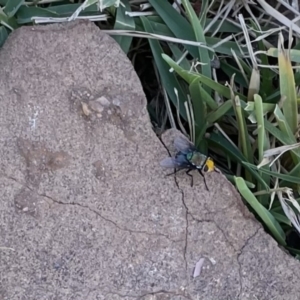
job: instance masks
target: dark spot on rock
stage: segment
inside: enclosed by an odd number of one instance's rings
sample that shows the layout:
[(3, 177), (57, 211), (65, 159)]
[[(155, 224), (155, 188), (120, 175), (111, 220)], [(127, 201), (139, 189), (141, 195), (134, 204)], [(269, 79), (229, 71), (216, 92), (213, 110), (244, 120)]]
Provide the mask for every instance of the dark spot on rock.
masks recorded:
[(17, 146), (20, 154), (24, 157), (26, 164), (26, 180), (28, 184), (35, 188), (38, 187), (42, 178), (42, 174), (49, 171), (54, 171), (61, 168), (66, 167), (69, 163), (70, 159), (70, 155), (63, 151), (53, 152), (49, 150), (42, 144), (38, 142), (33, 142), (27, 139), (18, 138), (17, 142)]
[(93, 171), (94, 176), (98, 179), (102, 179), (105, 175), (105, 170), (102, 162), (100, 161), (102, 160), (98, 160), (93, 163), (94, 170)]
[(63, 151), (58, 151), (60, 152), (50, 153), (49, 154), (49, 160), (47, 165), (52, 171), (57, 170), (67, 166), (69, 163), (70, 159), (70, 155), (67, 153)]

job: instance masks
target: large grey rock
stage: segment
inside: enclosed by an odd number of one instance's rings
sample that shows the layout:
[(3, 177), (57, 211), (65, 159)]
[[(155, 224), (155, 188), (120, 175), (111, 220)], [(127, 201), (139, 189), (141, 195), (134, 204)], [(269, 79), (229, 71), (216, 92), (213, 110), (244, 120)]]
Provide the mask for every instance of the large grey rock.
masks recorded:
[[(190, 178), (183, 174), (165, 178), (166, 171), (160, 168), (159, 161), (169, 154), (152, 131), (146, 108), (146, 101), (137, 76), (130, 63), (115, 42), (90, 23), (75, 22), (65, 25), (53, 25), (37, 27), (24, 27), (12, 33), (0, 53), (1, 74), (0, 108), (0, 184), (1, 188), (0, 211), (0, 300), (28, 299), (37, 300), (64, 299), (85, 300), (106, 299), (256, 299), (297, 299), (300, 289), (297, 284), (299, 277), (299, 263), (284, 253), (245, 209), (238, 194), (221, 174), (209, 174), (207, 180), (212, 189), (207, 192), (200, 176), (194, 176), (194, 188), (190, 187)], [(201, 276), (192, 278), (193, 270), (199, 258), (205, 258)], [(164, 137), (164, 143), (170, 147), (175, 132), (169, 132)]]

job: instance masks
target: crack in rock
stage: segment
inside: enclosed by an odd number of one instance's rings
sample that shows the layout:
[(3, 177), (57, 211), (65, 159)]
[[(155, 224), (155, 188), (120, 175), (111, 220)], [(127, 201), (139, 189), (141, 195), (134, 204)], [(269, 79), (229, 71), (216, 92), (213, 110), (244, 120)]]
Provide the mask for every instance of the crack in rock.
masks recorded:
[(63, 202), (53, 198), (45, 194), (38, 194), (38, 195), (46, 198), (54, 202), (55, 203), (62, 205), (69, 205), (76, 206), (87, 209), (95, 214), (105, 221), (112, 224), (113, 225), (117, 228), (122, 231), (125, 231), (130, 233), (145, 234), (151, 236), (161, 236), (165, 238), (166, 238), (172, 242), (178, 242), (178, 240), (172, 240), (168, 235), (160, 233), (151, 233), (146, 231), (140, 230), (134, 230), (124, 227), (122, 227), (118, 224), (112, 220), (103, 216), (99, 212), (94, 209), (90, 208), (89, 206), (80, 204), (75, 202)]
[(237, 262), (239, 266), (239, 279), (240, 289), (238, 294), (238, 298), (239, 300), (241, 296), (243, 291), (242, 274), (242, 265), (239, 260), (240, 257), (243, 253), (244, 248), (248, 245), (249, 241), (253, 239), (261, 229), (262, 228), (259, 228), (254, 232), (255, 233), (250, 236), (249, 237), (244, 244), (239, 250), (239, 252), (237, 256)]
[(184, 196), (184, 192), (179, 186), (176, 176), (174, 176), (174, 180), (176, 185), (178, 189), (181, 193), (181, 197), (182, 203), (185, 209), (185, 218), (186, 222), (185, 233), (185, 241), (183, 253), (184, 260), (185, 264), (185, 269), (187, 273), (188, 271), (187, 261), (186, 257), (188, 245), (188, 236), (189, 226), (189, 222), (188, 218), (189, 212), (188, 208), (185, 202)]
[(234, 202), (229, 205), (225, 207), (218, 209), (214, 210), (210, 210), (208, 205), (205, 202), (203, 205), (207, 212), (207, 214), (213, 214), (211, 215), (218, 214), (222, 213), (222, 214), (226, 213), (226, 212), (231, 210), (231, 209), (236, 207), (236, 202), (235, 204)]
[(175, 243), (180, 242), (182, 242), (182, 239), (174, 240), (170, 238), (167, 234), (159, 233), (151, 233), (146, 231), (140, 230), (133, 230), (125, 227), (121, 227), (120, 225), (113, 221), (108, 218), (107, 218), (100, 214), (97, 210), (93, 209), (86, 205), (84, 205), (74, 202), (66, 202), (60, 201), (49, 196), (45, 194), (40, 194), (36, 192), (29, 186), (24, 183), (19, 182), (16, 178), (2, 174), (5, 178), (12, 180), (33, 192), (34, 192), (39, 196), (44, 197), (57, 204), (64, 205), (71, 205), (76, 206), (87, 209), (92, 212), (105, 221), (111, 224), (120, 230), (123, 231), (136, 234), (145, 234), (151, 236), (160, 236), (166, 238), (170, 241)]
[(224, 230), (217, 224), (215, 220), (211, 220), (215, 226), (219, 229), (226, 241), (235, 252), (239, 251), (237, 250), (239, 249), (236, 249), (232, 242), (229, 240)]
[[(187, 206), (185, 202), (184, 196), (184, 192), (179, 186), (179, 184), (177, 180), (176, 174), (175, 173), (174, 180), (175, 184), (177, 188), (180, 192), (181, 194), (181, 198), (182, 204), (185, 209), (185, 218), (186, 222), (185, 233), (185, 242), (183, 252), (183, 256), (185, 264), (185, 269), (187, 273), (188, 271), (187, 261), (186, 257), (188, 245), (188, 237), (189, 223), (188, 219), (189, 211)], [(168, 148), (165, 144), (161, 138), (160, 141), (170, 156), (171, 156), (171, 154)]]
[(111, 292), (106, 293), (106, 297), (109, 295), (117, 295), (122, 298), (128, 297), (130, 298), (134, 298), (141, 299), (148, 296), (154, 296), (162, 294), (174, 296), (180, 296), (188, 300), (194, 300), (194, 298), (190, 295), (185, 293), (184, 290), (182, 292), (174, 291), (169, 291), (162, 289), (161, 290), (150, 292), (146, 292), (140, 295), (124, 294), (119, 293), (110, 291)]
[(236, 252), (240, 251), (238, 250), (240, 249), (236, 249), (233, 244), (228, 238), (226, 235), (226, 234), (222, 228), (217, 224), (215, 220), (211, 219), (199, 219), (195, 217), (193, 217), (193, 220), (199, 223), (210, 223), (214, 224), (217, 228), (222, 234), (226, 241), (232, 249)]

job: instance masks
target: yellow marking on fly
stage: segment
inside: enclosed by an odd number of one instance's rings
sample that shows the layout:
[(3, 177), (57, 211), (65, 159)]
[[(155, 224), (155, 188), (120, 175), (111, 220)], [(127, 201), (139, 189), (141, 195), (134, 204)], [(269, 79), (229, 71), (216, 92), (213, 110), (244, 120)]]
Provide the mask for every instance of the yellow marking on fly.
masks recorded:
[(206, 172), (211, 172), (215, 170), (215, 165), (214, 161), (210, 158), (208, 157), (205, 164), (206, 166)]

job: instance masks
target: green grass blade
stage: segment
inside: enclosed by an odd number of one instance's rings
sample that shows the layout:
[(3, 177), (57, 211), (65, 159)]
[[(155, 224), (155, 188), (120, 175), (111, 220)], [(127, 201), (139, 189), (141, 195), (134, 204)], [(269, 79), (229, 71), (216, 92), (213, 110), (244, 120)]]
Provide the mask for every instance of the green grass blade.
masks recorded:
[(220, 66), (222, 71), (230, 78), (235, 74), (235, 78), (234, 79), (237, 84), (244, 88), (248, 88), (248, 84), (245, 79), (240, 69), (236, 68), (230, 64), (223, 61), (221, 61)]
[[(230, 90), (229, 88), (222, 85), (216, 82), (209, 78), (205, 77), (205, 76), (194, 72), (190, 72), (183, 69), (173, 60), (168, 55), (164, 54), (162, 54), (163, 59), (186, 81), (190, 84), (196, 79), (198, 79), (204, 84), (211, 88), (213, 90), (217, 92), (221, 95), (229, 99), (231, 98)], [(246, 97), (241, 94), (237, 93), (241, 98), (241, 99), (246, 100)]]
[[(284, 135), (285, 136), (289, 138), (289, 140), (296, 140), (290, 128), (285, 116), (277, 105), (276, 106), (274, 112), (278, 125), (281, 131)], [(290, 154), (295, 165), (297, 165), (300, 161), (299, 157), (300, 155), (300, 149), (294, 149), (296, 150)], [(295, 152), (298, 154), (296, 156), (294, 153)]]
[[(236, 55), (239, 57), (243, 57), (249, 53), (245, 49), (245, 52), (241, 52), (240, 48), (238, 47), (237, 43), (230, 41), (223, 42), (221, 38), (215, 37), (211, 37), (207, 36), (205, 37), (207, 46), (211, 47), (217, 53), (228, 55), (231, 57), (232, 55), (231, 49), (235, 51)], [(160, 20), (157, 20), (157, 17), (149, 16), (147, 18), (152, 25), (153, 33), (163, 35), (170, 37), (174, 37), (181, 38), (187, 40), (192, 40), (194, 35), (186, 34), (177, 35), (178, 31), (172, 32), (169, 27), (165, 24), (160, 22)], [(185, 47), (194, 58), (198, 58), (198, 51), (196, 46), (185, 45)], [(136, 20), (136, 25), (138, 30), (143, 31), (142, 25), (140, 21)], [(187, 22), (188, 30), (192, 30), (191, 25)], [(175, 10), (175, 16), (179, 15)], [(183, 22), (186, 22), (185, 18)], [(169, 17), (167, 13), (167, 17)]]
[(287, 119), (289, 116), (282, 113), (282, 112), (278, 105), (276, 105), (274, 111), (274, 115), (278, 124), (279, 129), (280, 129), (282, 133), (290, 139), (288, 140), (295, 140), (295, 138)]
[[(204, 129), (206, 130), (207, 125), (206, 124), (206, 116), (207, 114), (206, 105), (203, 99), (201, 91), (201, 86), (198, 80), (194, 80), (189, 86), (189, 89), (191, 97), (193, 108), (195, 123), (195, 135), (197, 138), (196, 143), (196, 147), (199, 141), (200, 142), (199, 140), (203, 140), (201, 135)], [(206, 149), (198, 149), (203, 152)]]
[[(265, 118), (264, 123), (265, 129), (279, 141), (284, 145), (291, 145), (297, 143), (297, 142), (294, 136), (292, 136), (288, 135), (280, 130), (267, 120)], [(299, 160), (300, 158), (300, 150), (295, 148), (296, 149), (289, 150), (291, 151), (296, 155)]]
[[(152, 6), (155, 10), (158, 15), (162, 18), (167, 26), (177, 38), (186, 39), (186, 40), (195, 41), (195, 37), (193, 33), (193, 29), (186, 19), (182, 16), (175, 10), (171, 4), (166, 1), (156, 0), (147, 0)], [(183, 45), (190, 53), (194, 58), (198, 57), (198, 51), (197, 47), (188, 45)]]
[[(117, 29), (122, 30), (135, 30), (135, 25), (134, 18), (130, 17), (131, 16), (126, 15), (126, 11), (131, 11), (131, 7), (128, 1), (129, 0), (122, 0), (122, 2), (125, 6), (125, 8), (121, 5), (118, 6), (116, 15), (114, 29), (117, 30)], [(133, 37), (123, 36), (113, 36), (113, 37), (120, 46), (122, 48), (123, 52), (127, 54), (130, 48), (132, 41)]]
[[(196, 40), (197, 41), (206, 44), (206, 41), (202, 26), (201, 26), (200, 22), (197, 17), (193, 8), (188, 0), (182, 0), (182, 3), (184, 7), (187, 14), (187, 16), (192, 26)], [(207, 77), (210, 78), (212, 77), (211, 70), (210, 57), (207, 49), (198, 47), (198, 57), (200, 61), (200, 62), (205, 63), (205, 64), (201, 66), (202, 74)], [(209, 89), (207, 92), (210, 93)]]
[(3, 26), (0, 26), (0, 47), (2, 47), (6, 40), (8, 36), (8, 29)]
[(297, 249), (290, 247), (286, 246), (288, 247), (284, 247), (293, 254), (294, 254), (296, 259), (299, 261), (300, 259), (300, 250), (298, 249)]
[[(291, 183), (295, 183), (299, 186), (299, 182), (297, 182), (296, 178), (300, 178), (300, 150), (296, 148), (295, 149), (291, 149), (290, 152), (292, 152), (292, 157), (295, 162), (295, 166), (289, 173), (289, 175), (285, 175), (280, 177), (278, 175), (277, 177), (282, 179), (281, 186), (291, 186)], [(268, 121), (264, 119), (264, 124), (267, 131), (272, 135), (279, 141), (284, 145), (289, 145), (294, 144), (297, 142), (294, 136), (290, 136), (286, 134), (274, 126)], [(292, 176), (290, 177), (283, 177), (285, 176)]]
[[(227, 174), (224, 174), (224, 175), (227, 179), (228, 180), (234, 185), (236, 184), (235, 180), (236, 176), (231, 175)], [(244, 179), (246, 186), (247, 184), (247, 187), (252, 189), (255, 188), (255, 185), (252, 183), (245, 180)]]
[[(187, 97), (183, 90), (174, 73), (169, 71), (169, 67), (162, 57), (163, 50), (160, 45), (158, 41), (153, 39), (149, 39), (149, 42), (155, 62), (159, 72), (162, 83), (176, 108), (178, 100), (175, 93), (173, 88), (176, 88), (178, 92), (179, 102), (179, 106), (178, 108), (182, 117), (187, 121), (187, 116), (184, 104), (185, 101), (187, 101)], [(153, 31), (151, 25), (145, 17), (140, 17), (146, 32), (152, 33)]]
[(258, 68), (253, 68), (252, 71), (249, 84), (248, 91), (248, 98), (247, 96), (248, 102), (253, 101), (254, 94), (258, 94), (260, 90), (260, 84), (261, 80), (260, 71)]
[(278, 213), (274, 212), (271, 210), (270, 212), (279, 223), (282, 223), (288, 225), (288, 226), (292, 226), (291, 222), (285, 215)]
[(271, 213), (262, 205), (259, 202), (247, 186), (243, 178), (239, 177), (236, 177), (235, 180), (237, 188), (241, 194), (242, 196), (263, 221), (265, 225), (270, 231), (271, 233), (277, 241), (278, 243), (284, 246), (286, 245), (286, 240), (285, 242), (286, 237), (285, 234), (280, 225)]
[[(254, 95), (254, 101), (255, 111), (257, 123), (257, 134), (258, 134), (257, 138), (258, 158), (260, 163), (263, 159), (264, 155), (264, 151), (270, 148), (269, 141), (267, 137), (266, 132), (264, 126), (264, 114), (262, 98), (258, 95), (256, 95), (258, 94)], [(258, 201), (265, 206), (268, 205), (269, 197), (269, 195), (260, 195), (262, 196), (258, 196)], [(265, 182), (269, 185), (271, 180), (270, 176), (266, 174), (259, 171), (259, 175), (263, 178)], [(257, 190), (259, 191), (263, 189), (263, 187), (259, 182), (258, 185)], [(269, 169), (269, 167), (267, 166), (263, 166), (262, 169)]]
[(288, 175), (275, 172), (270, 171), (266, 169), (261, 168), (259, 169), (254, 165), (246, 162), (242, 162), (242, 164), (251, 168), (254, 170), (260, 170), (264, 173), (272, 176), (276, 178), (278, 178), (289, 182), (292, 183), (300, 184), (300, 177), (297, 177)]
[[(47, 11), (50, 11), (55, 13), (59, 15), (59, 17), (67, 17), (73, 14), (80, 6), (80, 4), (79, 3), (76, 3), (72, 4), (56, 5), (47, 7)], [(99, 9), (97, 8), (97, 4), (93, 4), (85, 9), (80, 15), (83, 15), (88, 13), (90, 16), (90, 13), (95, 13), (99, 14)], [(29, 9), (35, 7), (28, 7)]]
[(283, 49), (283, 45), (279, 45), (279, 52), (278, 59), (279, 69), (280, 85), (280, 89), (281, 95), (287, 97), (283, 103), (283, 113), (290, 128), (293, 133), (295, 133), (298, 124), (297, 121), (298, 114), (297, 105), (297, 99), (295, 87), (295, 82), (294, 75), (290, 59), (289, 54), (287, 50)]
[(232, 50), (234, 50), (236, 55), (239, 57), (243, 57), (246, 55), (248, 55), (248, 51), (241, 52), (241, 50), (237, 43), (231, 41), (223, 42), (220, 45), (216, 46), (215, 45), (219, 44), (222, 40), (222, 39), (214, 37), (206, 37), (206, 41), (208, 46), (213, 47), (214, 51), (217, 53), (219, 53), (227, 55), (232, 56)]
[[(269, 68), (262, 68), (260, 69), (261, 75), (261, 84), (260, 95), (264, 98), (265, 98), (272, 93), (274, 88), (273, 87), (272, 78), (273, 80), (274, 72)], [(261, 31), (261, 30), (253, 20), (250, 20), (252, 27), (254, 28), (253, 33), (255, 33), (257, 38), (262, 36)], [(264, 65), (270, 65), (268, 58), (268, 56), (264, 53), (263, 53), (258, 56), (261, 60), (261, 64)], [(263, 42), (263, 40), (258, 40), (257, 45), (258, 43), (258, 47), (261, 52), (265, 52), (266, 48)]]
[(17, 11), (16, 16), (18, 24), (22, 25), (23, 24), (31, 24), (32, 22), (31, 18), (34, 17), (59, 17), (59, 14), (50, 10), (38, 7), (33, 7), (21, 6), (19, 10)]
[[(300, 50), (296, 49), (291, 49), (290, 52), (290, 61), (297, 63), (300, 63)], [(279, 50), (276, 48), (269, 48), (267, 52), (266, 53), (267, 56), (278, 58), (279, 54), (278, 56)], [(300, 47), (300, 42), (299, 45)]]
[(3, 10), (3, 11), (9, 18), (14, 16), (15, 14), (22, 5), (23, 5), (24, 1), (25, 0), (8, 0), (8, 1)]
[[(246, 159), (240, 150), (236, 147), (235, 147), (226, 139), (220, 134), (218, 133), (212, 132), (208, 138), (207, 139), (207, 140), (211, 146), (214, 146), (222, 150), (234, 161), (238, 163), (242, 164), (247, 161)], [(251, 163), (249, 167), (246, 163), (245, 164), (245, 168), (252, 176), (254, 178), (259, 182), (261, 183), (264, 188), (264, 189), (269, 190), (269, 186), (264, 182), (263, 178), (259, 175), (257, 171), (253, 170), (252, 165)]]
[[(217, 20), (209, 29), (207, 32), (209, 33), (213, 33), (214, 32), (219, 28), (218, 33), (229, 33), (231, 34), (236, 33), (240, 33), (240, 28), (234, 24), (227, 20)], [(205, 28), (211, 23), (213, 19), (211, 18), (207, 18), (204, 26), (202, 22), (201, 23), (202, 27)], [(207, 15), (207, 13), (204, 5), (204, 16), (206, 17)], [(202, 15), (201, 13), (200, 20), (201, 21), (202, 21)], [(219, 29), (220, 22), (222, 25)], [(209, 2), (209, 1), (210, 0), (206, 1)], [(202, 4), (203, 6), (203, 1)]]
[[(288, 174), (288, 175), (293, 177), (296, 178), (300, 178), (300, 163), (298, 163)], [(296, 189), (300, 188), (299, 187), (299, 183), (298, 182), (294, 182), (298, 186), (294, 186), (289, 180), (284, 180), (284, 178), (280, 185), (284, 187), (285, 186), (292, 187)]]
[(218, 107), (217, 108), (216, 110), (208, 114), (207, 119), (208, 123), (212, 124), (216, 122), (224, 116), (232, 107), (232, 101), (230, 100), (228, 100)]
[(209, 1), (207, 0), (202, 0), (201, 7), (200, 15), (199, 16), (199, 20), (202, 28), (205, 28), (205, 24), (208, 22), (206, 22), (207, 20), (207, 16)]
[(182, 68), (187, 70), (191, 68), (191, 65), (189, 61), (188, 61), (185, 56), (182, 60), (183, 53), (184, 55), (183, 51), (181, 51), (177, 45), (172, 43), (168, 43), (168, 45), (170, 48), (172, 52), (173, 56), (177, 62), (180, 58), (179, 66)]
[[(218, 108), (218, 104), (216, 102), (212, 97), (211, 95), (207, 93), (205, 89), (204, 89), (201, 84), (201, 94), (202, 99), (207, 105), (210, 110), (214, 110)], [(198, 79), (199, 85), (200, 83), (200, 79)]]
[(266, 144), (265, 137), (266, 139), (265, 133), (263, 111), (263, 106), (262, 99), (258, 94), (254, 95), (255, 110), (257, 122), (257, 129), (258, 137), (257, 141), (258, 151), (258, 157), (259, 161), (262, 161)]
[[(233, 24), (226, 20), (219, 21), (218, 19), (209, 29), (207, 32), (210, 33), (212, 33), (216, 31), (222, 21), (222, 24), (222, 25), (218, 32), (223, 33), (229, 33), (231, 34), (236, 33), (240, 33), (240, 28), (234, 24)], [(167, 28), (163, 20), (160, 16), (154, 15), (147, 17), (150, 22), (154, 22), (158, 23), (163, 24), (163, 26)], [(205, 29), (207, 25), (210, 24), (213, 19), (209, 18), (207, 18), (204, 26), (201, 22), (201, 26)]]
[[(264, 115), (266, 114), (274, 111), (276, 104), (268, 103), (264, 103), (263, 101), (262, 106), (262, 115)], [(256, 111), (255, 102), (248, 102), (246, 108), (245, 106), (245, 111), (250, 112), (255, 112), (255, 116), (256, 115)], [(255, 118), (256, 120), (256, 117)]]
[(15, 17), (8, 18), (3, 12), (1, 13), (0, 14), (0, 21), (1, 25), (2, 25), (9, 29), (9, 30), (13, 30), (18, 28), (18, 25), (16, 21)]
[[(248, 132), (245, 119), (244, 112), (244, 111), (241, 106), (240, 100), (238, 96), (235, 96), (235, 100), (233, 101), (236, 113), (236, 117), (238, 126), (239, 138), (241, 142), (242, 147), (242, 151), (244, 155), (249, 162), (253, 163), (253, 155), (251, 149), (250, 139), (248, 137)], [(251, 179), (246, 177), (248, 181), (251, 181)]]

